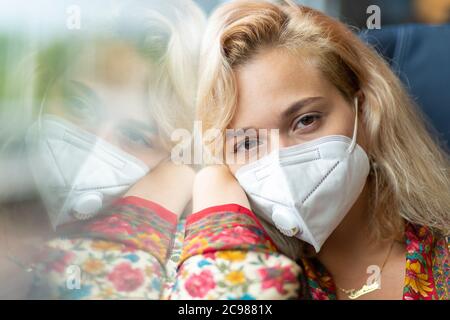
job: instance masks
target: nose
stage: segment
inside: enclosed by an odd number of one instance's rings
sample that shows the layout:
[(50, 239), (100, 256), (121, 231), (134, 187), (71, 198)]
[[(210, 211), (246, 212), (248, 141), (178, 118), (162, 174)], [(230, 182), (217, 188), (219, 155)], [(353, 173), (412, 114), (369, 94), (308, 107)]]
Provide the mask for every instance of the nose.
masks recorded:
[(103, 123), (94, 128), (90, 128), (89, 131), (96, 136), (96, 137), (116, 146), (120, 147), (120, 141), (119, 141), (116, 133), (114, 128), (114, 124), (109, 122), (107, 123)]

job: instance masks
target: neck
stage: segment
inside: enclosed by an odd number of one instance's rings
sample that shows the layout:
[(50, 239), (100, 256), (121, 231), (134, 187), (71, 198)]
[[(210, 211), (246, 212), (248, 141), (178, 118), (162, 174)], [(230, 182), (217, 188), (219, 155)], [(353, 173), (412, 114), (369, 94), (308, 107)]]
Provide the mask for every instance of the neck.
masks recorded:
[(385, 244), (376, 243), (370, 238), (369, 221), (369, 195), (367, 185), (353, 206), (344, 219), (325, 242), (317, 256), (323, 265), (333, 274), (337, 273), (349, 267), (352, 261), (359, 261), (363, 263), (372, 259), (383, 250)]

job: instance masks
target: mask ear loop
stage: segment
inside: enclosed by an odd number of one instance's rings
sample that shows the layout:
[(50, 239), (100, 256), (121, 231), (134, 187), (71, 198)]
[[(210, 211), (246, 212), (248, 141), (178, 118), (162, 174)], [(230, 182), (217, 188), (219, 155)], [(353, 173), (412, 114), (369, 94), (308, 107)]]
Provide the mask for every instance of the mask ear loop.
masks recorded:
[(353, 135), (351, 143), (348, 149), (348, 153), (352, 153), (356, 145), (357, 136), (358, 126), (358, 98), (356, 97), (354, 98), (355, 110), (355, 119), (354, 124)]

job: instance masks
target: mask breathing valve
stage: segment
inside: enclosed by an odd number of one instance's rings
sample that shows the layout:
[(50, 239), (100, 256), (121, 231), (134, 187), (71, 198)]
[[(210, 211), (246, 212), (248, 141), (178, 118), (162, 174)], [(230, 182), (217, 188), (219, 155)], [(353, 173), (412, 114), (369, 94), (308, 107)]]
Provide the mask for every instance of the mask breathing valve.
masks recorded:
[(98, 192), (93, 193), (88, 193), (82, 195), (76, 199), (73, 208), (73, 215), (76, 219), (80, 220), (84, 220), (89, 219), (96, 215), (102, 207), (103, 203), (103, 195)]
[(289, 237), (292, 237), (302, 232), (297, 222), (288, 208), (280, 207), (275, 207), (273, 211), (272, 218), (274, 225), (278, 228), (280, 232)]

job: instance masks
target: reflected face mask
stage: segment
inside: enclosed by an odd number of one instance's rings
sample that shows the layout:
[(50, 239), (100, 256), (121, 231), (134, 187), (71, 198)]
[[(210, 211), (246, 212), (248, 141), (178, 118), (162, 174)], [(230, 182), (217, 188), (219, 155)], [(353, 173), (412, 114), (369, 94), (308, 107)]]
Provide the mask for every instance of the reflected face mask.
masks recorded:
[(324, 137), (302, 144), (276, 150), (255, 162), (243, 166), (236, 173), (236, 178), (247, 194), (252, 206), (257, 212), (262, 214), (264, 219), (274, 224), (278, 230), (287, 236), (296, 237), (312, 245), (318, 253), (326, 240), (340, 223), (356, 201), (363, 189), (370, 170), (370, 164), (367, 154), (356, 142), (357, 130), (357, 100), (354, 131), (352, 140), (346, 136), (334, 135)]
[(124, 193), (134, 184), (149, 172), (148, 166), (138, 159), (94, 135), (81, 129), (69, 122), (55, 116), (46, 115), (31, 126), (27, 134), (26, 142), (30, 166), (38, 190), (47, 209), (53, 227), (78, 220), (88, 219), (94, 216), (104, 207), (109, 204), (116, 198)]

